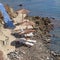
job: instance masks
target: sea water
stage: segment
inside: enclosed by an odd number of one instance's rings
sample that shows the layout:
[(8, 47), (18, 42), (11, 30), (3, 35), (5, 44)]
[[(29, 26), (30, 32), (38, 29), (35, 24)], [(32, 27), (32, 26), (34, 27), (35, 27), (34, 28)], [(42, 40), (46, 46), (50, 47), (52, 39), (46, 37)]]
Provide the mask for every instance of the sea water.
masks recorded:
[[(8, 4), (13, 8), (15, 9), (13, 10), (17, 10), (21, 8), (21, 7), (17, 5), (22, 4), (23, 6), (22, 7), (27, 9), (31, 11), (30, 12), (29, 15), (34, 16), (38, 16), (49, 17), (53, 17), (57, 20), (56, 21), (60, 20), (60, 0), (0, 0), (0, 2), (4, 4)], [(51, 49), (52, 50), (53, 50), (57, 52), (58, 54), (60, 51), (60, 27), (55, 27), (54, 31), (51, 32), (54, 34), (58, 36), (56, 37), (52, 37), (51, 43), (51, 47), (50, 45)], [(58, 24), (58, 23), (57, 22), (57, 24)], [(59, 26), (60, 26), (60, 25), (59, 24)]]

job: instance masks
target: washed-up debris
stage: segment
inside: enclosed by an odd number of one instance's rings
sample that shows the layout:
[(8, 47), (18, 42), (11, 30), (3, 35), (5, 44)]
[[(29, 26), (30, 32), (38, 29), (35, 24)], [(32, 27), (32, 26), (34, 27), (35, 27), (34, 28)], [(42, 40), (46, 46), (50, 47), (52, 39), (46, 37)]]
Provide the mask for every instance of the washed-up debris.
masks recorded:
[[(50, 51), (47, 49), (47, 47), (45, 46), (45, 43), (43, 43), (44, 40), (46, 40), (47, 42), (50, 42), (50, 39), (47, 38), (51, 38), (49, 37), (49, 32), (53, 29), (53, 25), (51, 23), (50, 19), (47, 17), (46, 18), (40, 17), (39, 16), (30, 17), (29, 15), (27, 20), (27, 18), (25, 19), (25, 17), (26, 15), (22, 17), (22, 14), (29, 13), (24, 9), (17, 11), (17, 13), (15, 11), (13, 11), (13, 9), (8, 6), (8, 5), (5, 5), (5, 9), (6, 9), (7, 13), (11, 19), (12, 18), (12, 21), (14, 21), (14, 22), (11, 23), (15, 24), (16, 27), (18, 27), (18, 28), (16, 28), (16, 30), (13, 29), (13, 31), (10, 31), (10, 29), (9, 29), (9, 32), (5, 33), (6, 35), (8, 35), (9, 38), (8, 41), (9, 40), (9, 43), (6, 45), (6, 47), (4, 46), (3, 47), (5, 47), (6, 52), (9, 52), (7, 54), (9, 58), (9, 60), (53, 60), (53, 58), (51, 58)], [(2, 23), (2, 21), (5, 21), (3, 20), (3, 15), (0, 16), (1, 22)], [(16, 37), (14, 37), (14, 35), (12, 35), (16, 33), (16, 35), (15, 35)], [(18, 22), (16, 22), (16, 24), (15, 24), (15, 21), (18, 21)], [(15, 47), (16, 45), (18, 45), (18, 47)], [(24, 46), (27, 45), (28, 47)], [(12, 36), (15, 38), (12, 38)], [(19, 36), (19, 39), (18, 39), (18, 36)], [(9, 35), (9, 33), (11, 34)], [(11, 40), (10, 38), (12, 38)], [(16, 44), (15, 42), (17, 42)], [(21, 45), (21, 43), (23, 44)], [(12, 47), (12, 45), (14, 46)], [(31, 46), (30, 48), (29, 46)], [(12, 50), (14, 50), (13, 52)], [(15, 50), (17, 50), (17, 52)], [(7, 29), (8, 32), (8, 29)], [(10, 36), (11, 35), (11, 37)], [(9, 45), (7, 46), (7, 45)], [(22, 21), (23, 20), (23, 21)], [(5, 29), (5, 28), (4, 29)], [(36, 29), (35, 28), (36, 28)], [(3, 30), (2, 30), (3, 31)], [(11, 33), (10, 32), (11, 32)], [(29, 48), (28, 48), (29, 47)], [(6, 50), (7, 49), (7, 50)], [(17, 50), (18, 49), (18, 50)], [(4, 52), (5, 52), (5, 51)]]
[(17, 14), (13, 9), (14, 8), (12, 8), (7, 4), (4, 5), (4, 6), (6, 10), (10, 17), (11, 18), (13, 19), (14, 18), (18, 15)]
[[(16, 39), (14, 42), (15, 42), (15, 46), (17, 46), (17, 42), (20, 46), (21, 45), (32, 46), (36, 43), (36, 40), (27, 39), (23, 38), (19, 38), (21, 39)], [(13, 42), (11, 43), (13, 46)], [(18, 43), (18, 42), (19, 42), (20, 43)]]

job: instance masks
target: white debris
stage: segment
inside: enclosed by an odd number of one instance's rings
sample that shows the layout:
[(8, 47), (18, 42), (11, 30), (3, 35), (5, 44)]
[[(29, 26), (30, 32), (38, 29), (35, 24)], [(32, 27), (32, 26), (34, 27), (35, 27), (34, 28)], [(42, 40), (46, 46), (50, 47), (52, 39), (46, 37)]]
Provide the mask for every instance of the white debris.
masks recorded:
[(36, 43), (36, 40), (26, 40), (31, 43)]
[(34, 36), (32, 32), (30, 33), (24, 35), (26, 36)]
[(26, 46), (27, 45), (33, 46), (34, 44), (33, 43), (25, 42)]

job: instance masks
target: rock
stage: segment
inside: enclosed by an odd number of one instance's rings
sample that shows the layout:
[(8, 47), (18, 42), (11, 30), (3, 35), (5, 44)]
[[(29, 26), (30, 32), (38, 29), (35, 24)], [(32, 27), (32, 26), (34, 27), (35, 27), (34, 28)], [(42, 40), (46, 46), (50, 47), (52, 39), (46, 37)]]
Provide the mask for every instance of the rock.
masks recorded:
[(3, 52), (1, 50), (0, 52), (0, 60), (4, 60), (3, 56)]
[[(20, 47), (16, 48), (16, 51), (14, 51), (7, 54), (7, 56), (9, 57), (10, 60), (53, 60), (53, 59), (51, 59), (52, 57), (49, 50), (47, 49), (46, 44), (43, 42), (44, 39), (47, 38), (48, 33), (50, 32), (50, 29), (51, 27), (50, 27), (50, 23), (51, 23), (49, 18), (42, 18), (42, 17), (31, 17), (35, 19), (31, 21), (34, 21), (36, 23), (35, 25), (36, 25), (36, 26), (38, 29), (37, 28), (35, 34), (37, 35), (35, 37), (34, 36), (31, 38), (32, 40), (36, 40), (38, 42), (33, 47), (20, 46)], [(9, 7), (6, 8), (9, 14), (11, 14), (10, 8)], [(50, 39), (47, 39), (48, 42), (50, 41)], [(10, 15), (10, 18), (12, 15)], [(37, 26), (37, 24), (39, 25)], [(7, 8), (8, 8), (8, 9)], [(49, 27), (50, 27), (50, 28)], [(49, 46), (48, 46), (49, 47)]]
[(24, 6), (21, 4), (17, 5), (20, 6)]
[(23, 52), (19, 51), (13, 51), (15, 52), (10, 52), (8, 55), (9, 59), (12, 60), (22, 60), (23, 58)]

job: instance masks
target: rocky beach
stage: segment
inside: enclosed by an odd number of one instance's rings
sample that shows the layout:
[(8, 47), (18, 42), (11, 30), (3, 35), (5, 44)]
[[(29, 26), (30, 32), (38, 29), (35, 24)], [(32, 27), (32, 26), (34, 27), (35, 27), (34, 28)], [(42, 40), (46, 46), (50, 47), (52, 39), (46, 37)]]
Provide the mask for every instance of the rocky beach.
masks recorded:
[[(0, 60), (59, 60), (60, 59), (58, 55), (57, 55), (52, 51), (50, 51), (49, 47), (51, 39), (50, 39), (52, 35), (51, 36), (50, 31), (54, 29), (54, 25), (52, 24), (51, 19), (47, 17), (35, 16), (30, 16), (26, 14), (25, 15), (25, 11), (24, 14), (23, 18), (22, 15), (24, 13), (19, 13), (22, 12), (20, 10), (16, 11), (12, 10), (14, 9), (12, 8), (7, 5), (5, 5), (5, 8), (6, 10), (13, 22), (16, 27), (14, 30), (13, 28), (13, 30), (6, 27), (5, 24), (2, 13), (0, 11), (0, 23), (1, 27), (0, 25), (1, 30), (0, 31), (1, 31), (0, 36), (1, 37), (0, 41), (1, 45), (0, 43), (0, 49), (3, 53), (4, 54), (0, 53), (0, 54), (4, 55), (2, 56), (3, 58), (0, 57)], [(26, 29), (26, 26), (28, 25), (27, 29), (32, 29), (32, 31), (35, 30), (33, 33), (35, 35), (31, 37), (31, 40), (36, 40), (36, 43), (32, 46), (27, 45), (19, 43), (18, 39), (19, 41), (20, 39), (20, 35), (18, 34), (22, 34), (19, 29)], [(17, 41), (13, 47), (11, 43), (12, 42), (16, 40)], [(9, 43), (4, 43), (7, 41)], [(27, 23), (28, 21), (30, 23), (27, 24)], [(23, 22), (21, 21), (24, 20)], [(19, 30), (18, 32), (16, 31)], [(27, 22), (26, 21), (27, 19)]]

